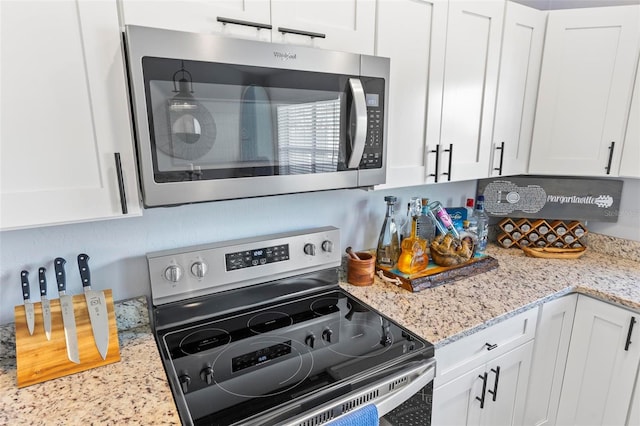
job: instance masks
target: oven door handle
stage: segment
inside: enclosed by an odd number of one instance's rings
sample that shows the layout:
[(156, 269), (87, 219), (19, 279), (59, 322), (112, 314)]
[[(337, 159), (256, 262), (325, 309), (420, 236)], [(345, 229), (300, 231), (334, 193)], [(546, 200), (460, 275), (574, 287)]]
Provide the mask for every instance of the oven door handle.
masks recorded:
[(364, 89), (359, 78), (349, 78), (349, 85), (353, 98), (355, 113), (355, 129), (352, 144), (352, 152), (347, 167), (350, 169), (358, 168), (363, 155), (366, 141), (367, 127), (367, 109)]
[(394, 392), (378, 401), (374, 403), (377, 408), (379, 417), (383, 416), (397, 407), (407, 400), (412, 396), (420, 391), (424, 387), (434, 380), (435, 374), (435, 360), (430, 360), (428, 364), (430, 365), (424, 371), (424, 365), (416, 368), (410, 373), (419, 375), (416, 379), (407, 385), (401, 388), (398, 392)]

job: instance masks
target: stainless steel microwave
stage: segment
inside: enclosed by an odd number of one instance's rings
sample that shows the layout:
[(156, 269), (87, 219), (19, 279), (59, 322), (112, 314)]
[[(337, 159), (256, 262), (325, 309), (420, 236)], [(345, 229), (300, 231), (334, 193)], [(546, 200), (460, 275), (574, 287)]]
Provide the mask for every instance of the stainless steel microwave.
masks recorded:
[(124, 32), (139, 172), (144, 204), (148, 207), (332, 189), (365, 187), (386, 183), (386, 118), (389, 77), (389, 59), (385, 58), (295, 46), (127, 25)]

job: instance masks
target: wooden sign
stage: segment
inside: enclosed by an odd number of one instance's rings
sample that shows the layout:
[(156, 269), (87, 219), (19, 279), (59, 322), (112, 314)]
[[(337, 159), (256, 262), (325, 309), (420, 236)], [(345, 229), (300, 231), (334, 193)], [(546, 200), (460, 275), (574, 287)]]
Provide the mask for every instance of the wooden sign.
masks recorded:
[(582, 178), (543, 177), (531, 176), (514, 176), (479, 180), (477, 193), (485, 196), (485, 209), (488, 215), (500, 217), (523, 218), (536, 218), (609, 222), (617, 222), (623, 184), (622, 180)]
[(73, 304), (75, 316), (80, 363), (76, 364), (68, 359), (67, 355), (65, 335), (59, 299), (50, 299), (52, 321), (51, 334), (51, 340), (47, 340), (44, 330), (41, 302), (34, 303), (35, 317), (34, 334), (30, 335), (27, 326), (24, 305), (14, 307), (16, 335), (17, 386), (20, 388), (119, 361), (120, 354), (112, 291), (104, 290), (109, 321), (109, 343), (106, 360), (102, 358), (95, 344), (85, 297), (83, 294), (73, 295)]

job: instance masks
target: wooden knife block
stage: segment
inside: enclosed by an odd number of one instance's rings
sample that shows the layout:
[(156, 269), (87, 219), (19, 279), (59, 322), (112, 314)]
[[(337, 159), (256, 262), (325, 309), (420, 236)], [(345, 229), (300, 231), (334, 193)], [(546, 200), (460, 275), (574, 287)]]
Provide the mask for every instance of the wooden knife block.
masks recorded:
[(117, 329), (112, 294), (112, 289), (104, 290), (109, 322), (109, 343), (107, 357), (103, 360), (95, 344), (86, 302), (84, 294), (73, 295), (73, 303), (76, 325), (80, 363), (76, 364), (68, 359), (67, 354), (63, 321), (59, 299), (50, 299), (51, 313), (51, 340), (47, 340), (44, 328), (41, 302), (34, 303), (35, 318), (34, 333), (30, 335), (27, 326), (24, 305), (14, 307), (16, 336), (17, 384), (19, 388), (116, 362), (120, 361), (120, 355)]

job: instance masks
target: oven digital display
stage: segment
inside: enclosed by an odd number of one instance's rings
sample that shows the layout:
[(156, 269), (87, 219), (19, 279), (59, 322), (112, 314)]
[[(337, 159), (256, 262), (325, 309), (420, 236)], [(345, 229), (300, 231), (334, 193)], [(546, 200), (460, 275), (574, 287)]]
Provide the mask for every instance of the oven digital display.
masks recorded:
[(278, 262), (289, 260), (289, 245), (287, 244), (280, 245), (225, 254), (226, 266), (226, 270), (229, 271)]
[(232, 371), (235, 372), (266, 362), (291, 353), (291, 339), (282, 343), (278, 344), (252, 352), (232, 358)]

